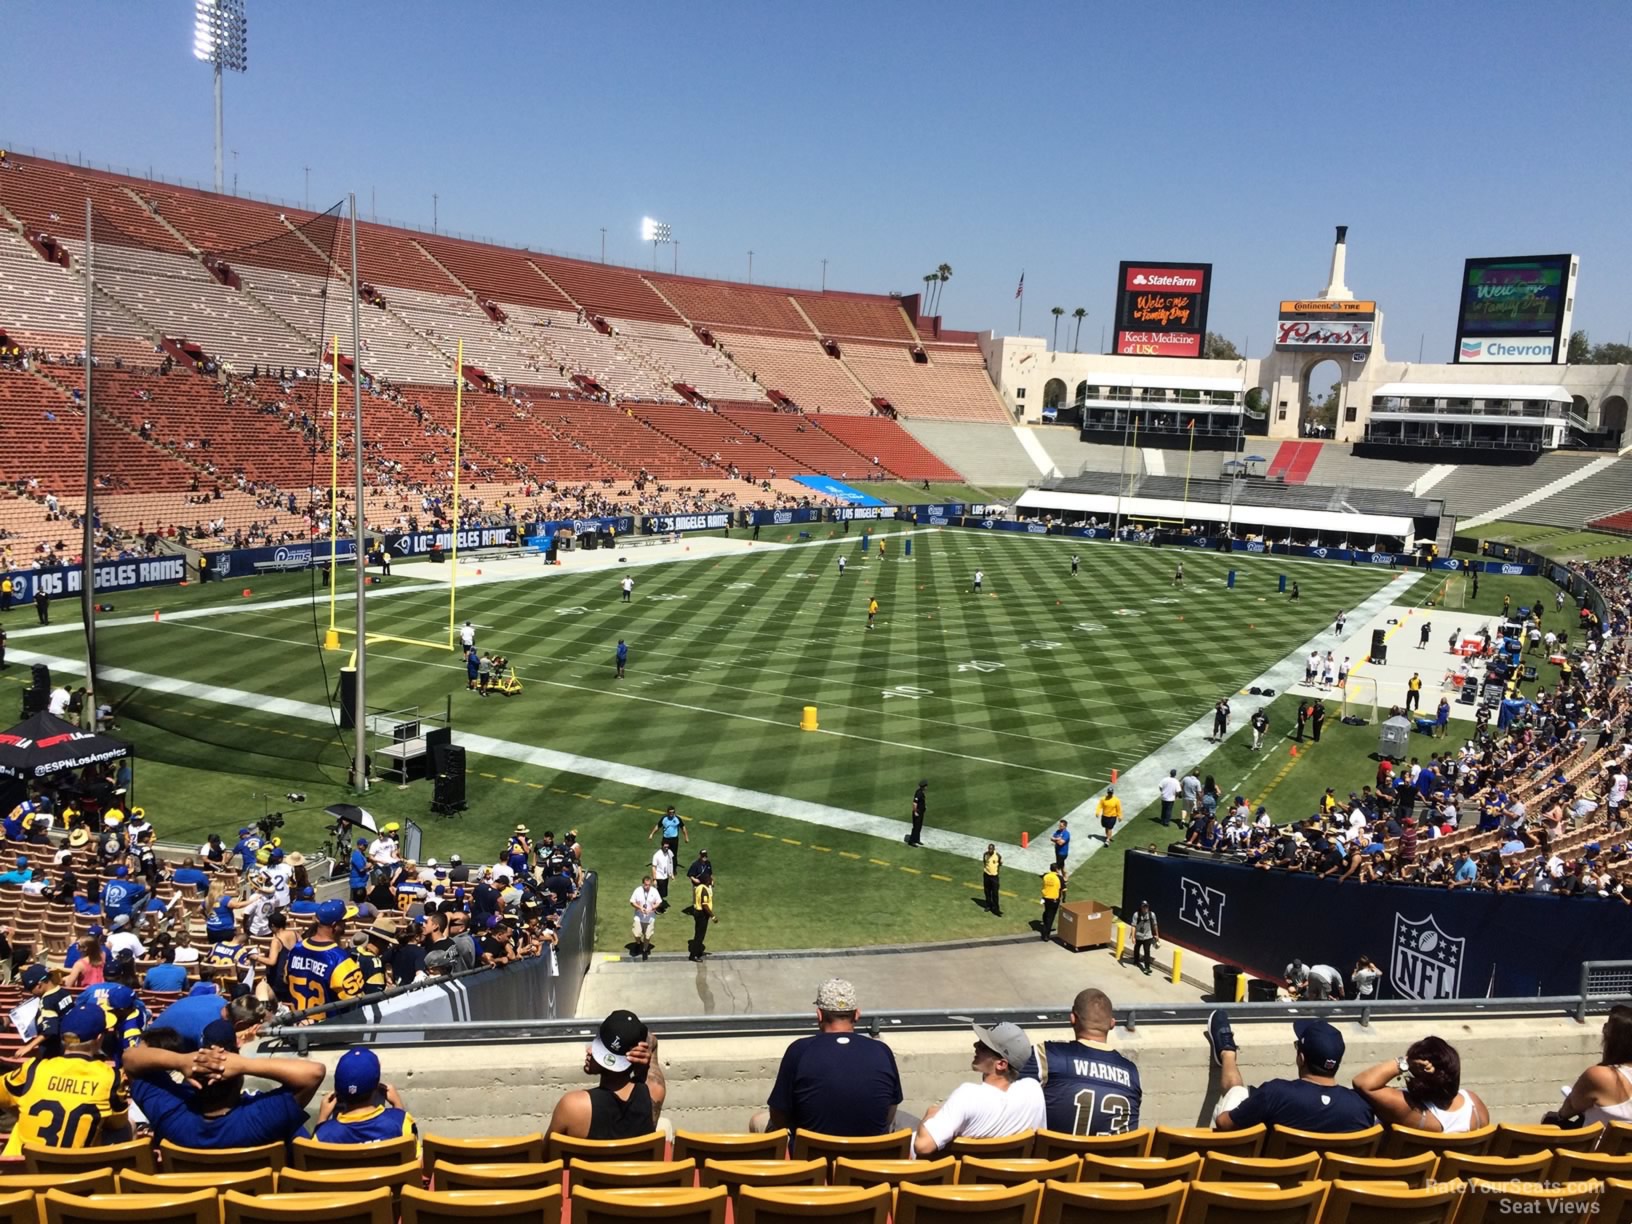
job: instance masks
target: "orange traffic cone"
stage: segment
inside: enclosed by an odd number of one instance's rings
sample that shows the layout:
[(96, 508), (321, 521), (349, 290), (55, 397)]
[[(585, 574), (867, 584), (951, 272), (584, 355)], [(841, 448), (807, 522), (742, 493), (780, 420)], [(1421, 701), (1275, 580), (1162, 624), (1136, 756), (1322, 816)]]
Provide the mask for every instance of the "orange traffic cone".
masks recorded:
[(1020, 844), (1023, 849), (1029, 848), (1029, 831), (1022, 830), (1020, 837)]
[(160, 611), (156, 609), (153, 614), (153, 620), (156, 622), (160, 621)]

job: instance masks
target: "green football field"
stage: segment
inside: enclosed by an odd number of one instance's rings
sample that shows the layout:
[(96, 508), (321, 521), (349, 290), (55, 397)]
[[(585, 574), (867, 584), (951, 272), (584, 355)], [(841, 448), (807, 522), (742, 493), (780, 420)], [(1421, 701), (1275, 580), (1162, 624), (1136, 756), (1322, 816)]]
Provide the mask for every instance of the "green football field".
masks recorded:
[[(860, 530), (848, 536), (635, 566), (635, 600), (620, 602), (615, 569), (461, 586), (457, 616), (479, 625), (479, 646), (509, 655), (527, 685), (521, 696), (480, 698), (466, 691), (463, 664), (452, 650), (388, 640), (368, 652), (369, 707), (453, 709), (455, 740), (470, 748), (469, 810), (451, 819), (429, 815), (430, 785), (377, 782), (363, 803), (381, 819), (414, 819), (425, 829), (425, 855), (492, 859), (512, 825), (577, 831), (604, 880), (598, 946), (617, 951), (627, 929), (624, 901), (650, 856), (649, 828), (671, 801), (691, 823), (681, 867), (704, 845), (717, 865), (720, 920), (710, 947), (729, 949), (830, 947), (1019, 933), (1035, 918), (1039, 836), (1190, 724), (1394, 576), (1368, 568), (1184, 552), (1185, 589), (1171, 583), (1177, 552), (1001, 533), (926, 529), (889, 537), (887, 560), (861, 554)], [(344, 655), (317, 649), (328, 614), (325, 593), (314, 616), (312, 576), (301, 574), (216, 586), (123, 593), (98, 625), (101, 665), (129, 670), (119, 726), (138, 744), (137, 795), (168, 840), (199, 840), (211, 829), (229, 836), (268, 808), (289, 813), (284, 845), (310, 851), (322, 841), (323, 804), (352, 798), (344, 778), (350, 735), (335, 728), (327, 698)], [(370, 591), (369, 632), (404, 639), (446, 639), (449, 589), (399, 575)], [(77, 624), (38, 634), (14, 611), (12, 655), (82, 656)], [(1002, 918), (982, 910), (976, 854), (990, 839), (1009, 857)], [(1099, 854), (1073, 879), (1072, 896), (1119, 900), (1120, 853)], [(928, 848), (902, 845), (911, 796), (920, 778), (929, 780)], [(613, 679), (613, 647), (621, 636), (632, 648), (627, 679)], [(680, 918), (659, 934), (659, 950), (681, 948)], [(1276, 590), (1283, 572), (1302, 585), (1296, 604)], [(800, 730), (802, 707), (817, 706), (820, 731)], [(865, 628), (868, 598), (881, 604), (876, 630)], [(1072, 822), (1079, 839), (1096, 826), (1083, 813)], [(984, 569), (984, 592), (969, 589), (975, 568)]]

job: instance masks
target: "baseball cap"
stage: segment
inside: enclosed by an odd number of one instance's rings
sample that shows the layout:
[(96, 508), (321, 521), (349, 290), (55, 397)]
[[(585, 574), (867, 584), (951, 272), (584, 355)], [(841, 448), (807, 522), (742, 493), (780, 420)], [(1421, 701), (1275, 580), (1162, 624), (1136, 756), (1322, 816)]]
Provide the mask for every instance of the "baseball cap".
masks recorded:
[(1320, 1075), (1335, 1075), (1340, 1065), (1345, 1052), (1345, 1042), (1338, 1030), (1327, 1022), (1316, 1019), (1306, 1019), (1295, 1022), (1294, 1027), (1296, 1042), (1310, 1071)]
[(98, 924), (93, 924), (87, 931), (88, 936), (94, 938), (100, 937), (104, 934), (104, 930), (102, 926)]
[(358, 837), (356, 840), (356, 846), (366, 846), (369, 844), (367, 838), (363, 837)]
[(16, 866), (18, 870), (20, 870), (27, 867), (29, 863), (29, 858), (25, 855), (18, 855), (16, 861)]
[(92, 1003), (72, 1007), (60, 1020), (60, 1032), (64, 1035), (81, 1041), (90, 1040), (102, 1036), (106, 1030), (106, 1017), (102, 1008)]
[(450, 863), (456, 865), (462, 865), (462, 855), (455, 853), (450, 856)]
[(238, 832), (239, 836), (244, 836), (250, 834), (253, 830), (249, 827), (241, 827)]
[(316, 920), (320, 925), (332, 926), (344, 920), (346, 916), (346, 904), (338, 899), (332, 899), (319, 904), (315, 913)]
[(1026, 1033), (1017, 1025), (1011, 1022), (1001, 1022), (990, 1027), (972, 1026), (978, 1041), (1004, 1058), (1017, 1074), (1026, 1064), (1032, 1055), (1032, 1046)]
[(114, 873), (116, 877), (125, 877), (129, 875), (129, 870), (127, 866), (121, 865), (116, 868)]
[(223, 1017), (210, 1022), (203, 1030), (200, 1048), (219, 1048), (234, 1052), (238, 1049), (236, 1032), (231, 1022)]
[(115, 930), (121, 930), (130, 926), (131, 920), (129, 914), (117, 914), (112, 921), (112, 925)]
[(816, 1006), (825, 1011), (834, 1012), (856, 1011), (858, 1006), (856, 990), (850, 981), (839, 978), (829, 978), (819, 986), (814, 1002)]
[(315, 889), (309, 885), (300, 890), (299, 894), (299, 898), (303, 900), (309, 900), (315, 898)]
[(353, 1047), (345, 1052), (337, 1062), (335, 1070), (335, 1091), (341, 1099), (356, 1100), (370, 1096), (378, 1086), (382, 1075), (378, 1058), (371, 1050), (361, 1047)]
[(49, 971), (45, 966), (37, 964), (31, 964), (22, 972), (20, 980), (23, 987), (31, 990), (49, 977)]
[(591, 1059), (602, 1069), (614, 1072), (626, 1071), (631, 1064), (627, 1056), (629, 1050), (647, 1039), (648, 1027), (631, 1011), (621, 1009), (613, 1012), (606, 1017), (591, 1045)]

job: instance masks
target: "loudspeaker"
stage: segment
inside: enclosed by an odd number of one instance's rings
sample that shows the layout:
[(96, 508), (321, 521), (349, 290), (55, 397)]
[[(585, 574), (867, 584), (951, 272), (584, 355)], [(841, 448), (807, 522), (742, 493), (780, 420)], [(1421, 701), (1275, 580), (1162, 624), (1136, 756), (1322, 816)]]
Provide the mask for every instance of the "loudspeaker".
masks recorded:
[(438, 745), (433, 754), (434, 786), (432, 811), (442, 815), (465, 809), (465, 750), (462, 746), (450, 745)]
[(1373, 629), (1372, 640), (1368, 661), (1375, 663), (1386, 663), (1387, 650), (1386, 641), (1386, 630), (1381, 628)]
[(49, 701), (49, 690), (31, 687), (23, 690), (21, 706), (21, 718), (26, 719), (47, 709)]
[(48, 694), (52, 686), (49, 665), (37, 663), (31, 666), (32, 686)]
[(340, 670), (337, 688), (337, 695), (340, 714), (340, 727), (349, 730), (355, 726), (356, 714), (356, 671), (354, 667), (344, 667)]

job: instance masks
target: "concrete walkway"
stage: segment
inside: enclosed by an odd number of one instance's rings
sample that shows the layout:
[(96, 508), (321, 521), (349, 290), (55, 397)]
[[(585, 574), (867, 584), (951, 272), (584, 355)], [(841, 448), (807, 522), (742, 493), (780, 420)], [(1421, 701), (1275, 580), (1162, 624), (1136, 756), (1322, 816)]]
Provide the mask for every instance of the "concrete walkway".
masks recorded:
[[(1109, 947), (1076, 952), (1034, 936), (916, 948), (720, 954), (695, 963), (679, 953), (660, 953), (646, 962), (602, 955), (592, 966), (580, 994), (578, 1016), (598, 1018), (621, 1006), (652, 1016), (772, 1014), (812, 1012), (816, 986), (828, 977), (842, 977), (854, 982), (863, 1011), (943, 1008), (964, 1014), (984, 1008), (1066, 1005), (1079, 990), (1092, 986), (1105, 990), (1115, 1002), (1198, 1002), (1211, 981), (1211, 962), (1193, 953), (1183, 953), (1181, 983), (1169, 982), (1172, 948), (1164, 944), (1154, 957), (1156, 972), (1148, 977), (1132, 966), (1118, 967)], [(658, 920), (657, 946), (680, 942), (689, 936), (691, 920), (680, 915), (673, 921)]]

